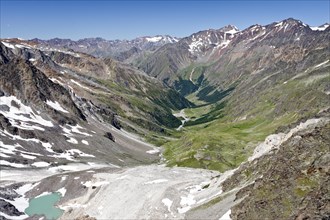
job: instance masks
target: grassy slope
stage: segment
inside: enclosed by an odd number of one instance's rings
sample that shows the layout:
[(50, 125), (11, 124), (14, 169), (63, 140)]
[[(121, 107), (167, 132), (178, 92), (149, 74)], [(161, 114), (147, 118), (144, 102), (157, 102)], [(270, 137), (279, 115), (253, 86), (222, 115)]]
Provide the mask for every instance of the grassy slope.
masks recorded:
[[(270, 134), (274, 133), (282, 128), (303, 118), (309, 118), (321, 110), (330, 105), (328, 96), (324, 92), (330, 80), (330, 75), (324, 75), (324, 70), (317, 75), (313, 71), (299, 78), (289, 80), (285, 83), (281, 81), (270, 87), (261, 91), (258, 95), (246, 99), (242, 99), (239, 94), (233, 94), (226, 102), (210, 105), (205, 105), (201, 107), (186, 109), (185, 111), (187, 115), (195, 120), (187, 123), (182, 132), (175, 134), (181, 137), (177, 140), (168, 141), (164, 144), (165, 150), (164, 155), (171, 167), (175, 165), (182, 166), (199, 167), (223, 171), (236, 167), (248, 157), (252, 152), (257, 143), (262, 141)], [(326, 72), (330, 68), (326, 68)]]

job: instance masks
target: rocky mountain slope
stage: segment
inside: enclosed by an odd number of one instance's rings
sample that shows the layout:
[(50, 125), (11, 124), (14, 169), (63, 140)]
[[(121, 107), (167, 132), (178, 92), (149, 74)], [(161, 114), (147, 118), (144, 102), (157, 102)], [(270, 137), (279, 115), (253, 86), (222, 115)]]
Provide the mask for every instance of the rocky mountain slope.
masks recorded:
[[(209, 29), (211, 30), (201, 31), (190, 36), (182, 39), (176, 43), (165, 45), (157, 50), (152, 56), (148, 57), (140, 63), (139, 67), (150, 75), (159, 78), (170, 85), (174, 85), (176, 88), (180, 87), (176, 84), (181, 84), (186, 90), (193, 86), (188, 84), (185, 80), (189, 81), (190, 77), (188, 75), (188, 79), (184, 78), (181, 74), (177, 74), (180, 70), (196, 62), (202, 62), (207, 60), (214, 50), (220, 51), (225, 48), (234, 36), (234, 34), (238, 32), (237, 28), (233, 26), (227, 26), (217, 30)], [(182, 91), (184, 95), (187, 92)]]
[(146, 135), (152, 132), (165, 133), (167, 128), (179, 126), (180, 121), (172, 115), (171, 111), (191, 105), (188, 101), (156, 80), (133, 68), (109, 59), (100, 60), (88, 55), (74, 52), (55, 49), (49, 50), (42, 50), (38, 47), (25, 41), (15, 39), (3, 41), (0, 43), (1, 63), (0, 87), (1, 145), (1, 166), (20, 168), (58, 166), (66, 163), (77, 162), (88, 162), (109, 163), (118, 165), (128, 164), (149, 163), (156, 160), (157, 156), (145, 152), (154, 148), (126, 136), (125, 129)]
[[(153, 55), (141, 62), (140, 66), (146, 73), (162, 80), (175, 88), (183, 94), (187, 95), (198, 90), (197, 97), (202, 100), (210, 101), (210, 94), (216, 94), (236, 86), (237, 82), (244, 81), (246, 77), (252, 74), (262, 75), (264, 73), (268, 75), (273, 72), (287, 68), (291, 69), (296, 67), (299, 62), (304, 63), (303, 58), (311, 52), (323, 48), (320, 52), (321, 59), (316, 58), (312, 61), (325, 60), (324, 54), (327, 52), (327, 43), (326, 41), (329, 37), (329, 29), (327, 25), (320, 29), (316, 29), (312, 30), (309, 26), (295, 19), (290, 18), (279, 22), (275, 22), (266, 26), (254, 25), (244, 30), (238, 31), (234, 26), (229, 26), (216, 30), (207, 30), (196, 33), (173, 44), (166, 45), (156, 51)], [(305, 68), (301, 63), (296, 69), (290, 70), (294, 72)], [(311, 64), (304, 64), (308, 67)]]
[[(221, 54), (212, 58), (210, 62), (201, 64), (197, 62), (186, 68), (177, 72), (176, 76), (185, 77), (188, 83), (180, 84), (179, 80), (174, 82), (173, 88), (180, 85), (178, 91), (200, 106), (184, 110), (191, 119), (186, 123), (179, 140), (166, 143), (165, 155), (171, 164), (185, 165), (223, 170), (235, 167), (245, 160), (252, 151), (257, 141), (261, 141), (268, 135), (282, 129), (281, 126), (285, 126), (305, 118), (310, 118), (329, 107), (329, 75), (330, 69), (328, 40), (330, 36), (330, 28), (320, 31), (314, 31), (298, 20), (288, 19), (264, 27), (254, 26), (235, 34), (232, 40)], [(192, 90), (181, 91), (180, 88), (192, 88)]]
[[(330, 70), (329, 25), (311, 27), (295, 19), (287, 19), (264, 26), (254, 25), (242, 31), (230, 25), (220, 29), (201, 31), (185, 38), (177, 39), (167, 36), (145, 37), (129, 41), (107, 41), (99, 38), (76, 41), (57, 39), (46, 41), (40, 40), (0, 39), (0, 219), (35, 219), (43, 217), (51, 219), (176, 219), (327, 219), (330, 215), (328, 178), (329, 174)], [(48, 212), (35, 205), (39, 200), (49, 204)]]

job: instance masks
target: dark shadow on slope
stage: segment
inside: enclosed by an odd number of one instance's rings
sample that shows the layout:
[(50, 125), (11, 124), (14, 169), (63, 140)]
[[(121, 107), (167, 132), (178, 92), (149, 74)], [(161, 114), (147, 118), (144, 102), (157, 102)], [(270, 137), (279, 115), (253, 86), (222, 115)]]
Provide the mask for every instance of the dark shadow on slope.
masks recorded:
[(193, 121), (189, 121), (185, 123), (185, 126), (191, 126), (206, 123), (224, 117), (223, 110), (225, 107), (227, 103), (228, 102), (221, 102), (221, 103), (217, 105), (208, 113), (197, 119)]
[(183, 79), (180, 76), (179, 81), (175, 81), (173, 86), (175, 90), (179, 92), (182, 96), (186, 96), (198, 90), (202, 83), (204, 79), (204, 75), (202, 73), (197, 80), (197, 82), (193, 83), (192, 81)]
[(206, 86), (206, 87), (199, 91), (197, 95), (198, 99), (209, 103), (213, 103), (217, 102), (221, 100), (230, 94), (235, 88), (236, 87), (232, 87), (228, 89), (223, 91), (223, 90), (220, 91), (216, 90), (216, 88), (212, 86)]

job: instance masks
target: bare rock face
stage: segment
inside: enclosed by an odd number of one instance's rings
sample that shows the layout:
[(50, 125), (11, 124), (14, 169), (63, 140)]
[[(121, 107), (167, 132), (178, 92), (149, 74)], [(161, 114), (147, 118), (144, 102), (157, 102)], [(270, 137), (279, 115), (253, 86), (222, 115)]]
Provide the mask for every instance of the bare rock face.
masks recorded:
[(113, 136), (110, 132), (106, 132), (106, 134), (104, 136), (114, 142), (115, 142), (115, 138)]
[(69, 110), (71, 114), (80, 119), (85, 121), (85, 117), (72, 100), (69, 92), (60, 85), (53, 82), (46, 77), (41, 71), (37, 69), (28, 61), (20, 59), (15, 59), (5, 64), (0, 66), (1, 75), (0, 76), (0, 82), (1, 88), (6, 94), (16, 96), (26, 104), (34, 105), (36, 109), (40, 108), (42, 110), (47, 112), (50, 116), (61, 124), (69, 123), (70, 124), (76, 124), (74, 118), (55, 110), (46, 104), (47, 100), (55, 102), (56, 101)]

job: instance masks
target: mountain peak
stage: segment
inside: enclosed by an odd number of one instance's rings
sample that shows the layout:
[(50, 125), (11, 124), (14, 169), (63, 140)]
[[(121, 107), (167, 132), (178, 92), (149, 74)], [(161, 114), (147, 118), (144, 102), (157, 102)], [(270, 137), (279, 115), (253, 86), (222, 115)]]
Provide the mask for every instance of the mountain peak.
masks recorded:
[(232, 25), (227, 25), (222, 28), (220, 29), (219, 30), (224, 32), (233, 34), (239, 32), (239, 30), (236, 26)]
[(283, 22), (292, 23), (302, 23), (300, 20), (296, 19), (289, 17), (291, 18), (284, 19)]
[(289, 18), (285, 19), (279, 22), (275, 22), (270, 25), (272, 25), (276, 27), (283, 26), (284, 26), (284, 25), (288, 27), (289, 26), (293, 27), (294, 26), (299, 26), (308, 27), (308, 25), (307, 25), (301, 21), (293, 18)]
[(309, 26), (301, 21), (293, 18), (289, 18), (278, 22), (275, 22), (271, 24), (265, 26), (266, 28), (270, 28), (276, 30), (276, 32), (285, 32), (290, 30), (297, 31), (298, 29), (302, 30), (307, 29), (309, 29)]
[(170, 43), (177, 42), (179, 39), (178, 38), (167, 35), (157, 35), (152, 37), (148, 36), (142, 37), (142, 39), (146, 40), (146, 41), (154, 43), (159, 42), (163, 42)]

